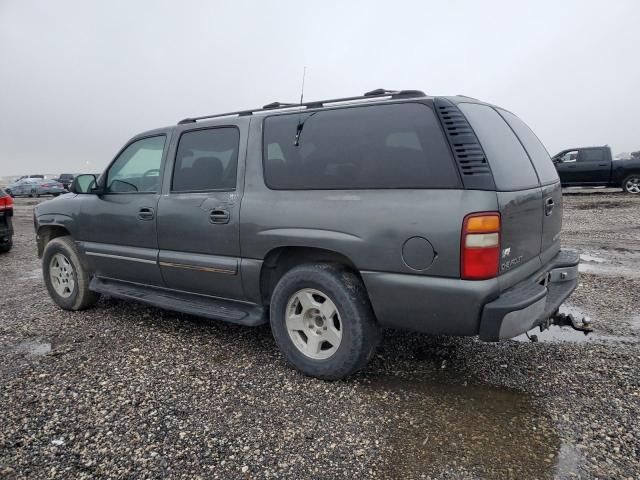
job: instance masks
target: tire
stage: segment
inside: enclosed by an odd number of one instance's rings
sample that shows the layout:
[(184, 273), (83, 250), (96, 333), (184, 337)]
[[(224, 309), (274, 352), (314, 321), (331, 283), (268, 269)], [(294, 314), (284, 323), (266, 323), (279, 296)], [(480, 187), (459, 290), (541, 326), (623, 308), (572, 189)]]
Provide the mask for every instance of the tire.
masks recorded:
[(626, 193), (635, 194), (640, 194), (640, 173), (635, 173), (630, 175), (629, 175), (623, 180), (622, 184), (622, 188)]
[(7, 245), (0, 246), (0, 253), (7, 253), (11, 250), (12, 246), (12, 243), (10, 243)]
[[(280, 280), (273, 291), (270, 308), (271, 329), (277, 345), (291, 365), (306, 375), (327, 380), (341, 379), (363, 368), (372, 357), (380, 339), (380, 332), (364, 286), (356, 275), (342, 266), (330, 264), (305, 264), (291, 269)], [(328, 318), (323, 314), (331, 310), (334, 305), (336, 313)], [(314, 307), (305, 309), (302, 298), (307, 306)], [(316, 309), (318, 305), (323, 311)], [(319, 341), (320, 346), (315, 348)], [(292, 329), (299, 326), (298, 330)]]
[[(66, 310), (82, 310), (92, 306), (101, 298), (98, 293), (89, 290), (90, 279), (86, 268), (81, 260), (74, 241), (68, 236), (54, 238), (46, 245), (43, 255), (43, 274), (46, 287), (50, 296), (58, 306)], [(56, 271), (66, 271), (56, 275)], [(57, 281), (52, 277), (57, 277), (62, 281)], [(61, 291), (63, 284), (67, 286)]]

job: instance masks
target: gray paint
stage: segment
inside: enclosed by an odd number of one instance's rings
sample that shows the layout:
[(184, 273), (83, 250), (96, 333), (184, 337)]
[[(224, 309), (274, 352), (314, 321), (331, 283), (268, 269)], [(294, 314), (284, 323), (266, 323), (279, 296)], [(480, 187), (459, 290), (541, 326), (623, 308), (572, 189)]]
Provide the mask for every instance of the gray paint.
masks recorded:
[[(181, 295), (188, 293), (207, 296), (212, 302), (221, 298), (262, 309), (261, 277), (266, 256), (280, 247), (311, 247), (341, 254), (361, 273), (379, 323), (386, 326), (416, 330), (438, 334), (477, 335), (483, 306), (531, 275), (540, 275), (560, 247), (555, 237), (560, 229), (561, 202), (557, 203), (554, 219), (543, 220), (543, 190), (539, 187), (515, 192), (503, 192), (456, 189), (277, 191), (265, 187), (262, 166), (262, 130), (264, 115), (245, 117), (225, 117), (146, 132), (130, 140), (161, 133), (168, 136), (161, 168), (161, 189), (158, 193), (68, 195), (36, 207), (37, 227), (42, 238), (51, 225), (67, 228), (80, 247), (92, 273), (97, 277), (145, 284)], [(241, 131), (236, 190), (193, 193), (171, 193), (171, 173), (180, 132), (215, 126), (235, 126)], [(499, 210), (502, 216), (502, 244), (511, 248), (511, 257), (520, 259), (496, 278), (483, 281), (460, 281), (460, 235), (464, 217), (469, 213)], [(211, 223), (210, 211), (222, 208), (230, 214), (228, 223)], [(154, 219), (144, 221), (136, 215), (142, 207), (153, 209)], [(121, 294), (135, 297), (134, 287), (118, 285)], [(544, 188), (544, 193), (559, 198), (559, 186)], [(154, 296), (146, 292), (145, 299), (156, 298), (163, 306), (168, 294)], [(431, 106), (431, 97), (420, 100)]]

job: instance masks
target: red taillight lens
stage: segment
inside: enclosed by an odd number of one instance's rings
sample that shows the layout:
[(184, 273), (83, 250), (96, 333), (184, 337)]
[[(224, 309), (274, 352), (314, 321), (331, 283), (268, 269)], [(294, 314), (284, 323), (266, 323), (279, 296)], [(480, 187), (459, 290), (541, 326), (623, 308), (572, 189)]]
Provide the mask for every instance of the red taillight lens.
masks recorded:
[(0, 211), (5, 210), (11, 209), (13, 206), (13, 200), (11, 196), (7, 195), (6, 196), (0, 197)]
[(500, 216), (498, 212), (483, 212), (467, 215), (464, 219), (461, 240), (461, 278), (471, 280), (478, 280), (492, 278), (498, 275), (500, 244)]

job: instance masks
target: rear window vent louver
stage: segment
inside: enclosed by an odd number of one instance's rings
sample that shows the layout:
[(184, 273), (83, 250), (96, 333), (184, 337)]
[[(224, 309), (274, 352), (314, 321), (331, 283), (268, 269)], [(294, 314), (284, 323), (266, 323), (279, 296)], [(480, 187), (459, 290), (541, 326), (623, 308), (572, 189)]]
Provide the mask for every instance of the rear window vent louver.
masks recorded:
[(472, 128), (460, 110), (451, 101), (438, 97), (434, 102), (439, 117), (454, 155), (457, 165), (462, 176), (466, 188), (493, 189), (494, 185), (490, 167), (483, 150)]

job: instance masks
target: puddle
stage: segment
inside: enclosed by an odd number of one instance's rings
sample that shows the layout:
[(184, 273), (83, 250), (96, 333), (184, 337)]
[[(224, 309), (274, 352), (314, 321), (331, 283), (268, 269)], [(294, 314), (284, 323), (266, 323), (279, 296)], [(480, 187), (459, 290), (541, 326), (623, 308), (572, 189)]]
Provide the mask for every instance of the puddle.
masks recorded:
[[(594, 331), (586, 335), (582, 332), (569, 327), (565, 327), (553, 326), (541, 332), (539, 328), (537, 327), (528, 332), (529, 336), (535, 335), (538, 342), (545, 343), (559, 343), (563, 342), (576, 343), (610, 343), (638, 343), (640, 339), (628, 336), (624, 336), (604, 335), (597, 332), (597, 324), (592, 324)], [(592, 318), (576, 306), (567, 305), (563, 305), (559, 308), (561, 313), (572, 314), (579, 320), (586, 316)], [(529, 343), (531, 340), (527, 337), (525, 333), (511, 339), (520, 342)]]
[(602, 263), (606, 262), (606, 260), (596, 255), (588, 254), (590, 253), (583, 253), (579, 255), (582, 262), (598, 263)]
[(23, 354), (36, 357), (45, 355), (51, 351), (51, 344), (32, 340), (24, 341), (18, 344), (15, 349), (17, 353)]
[(442, 478), (474, 477), (485, 478), (553, 478), (576, 473), (580, 461), (573, 446), (563, 446), (551, 422), (543, 409), (523, 393), (486, 386), (469, 386), (438, 383), (437, 379), (414, 378), (410, 379), (386, 376), (371, 379), (371, 384), (366, 387), (372, 392), (373, 402), (380, 402), (392, 427), (388, 437), (394, 450), (393, 457), (388, 459), (392, 478)]
[(636, 251), (624, 251), (620, 250), (612, 251), (606, 251), (600, 250), (597, 252), (585, 252), (580, 254), (581, 263), (579, 265), (579, 271), (581, 272), (599, 275), (620, 276), (628, 278), (636, 278), (640, 276), (639, 272), (631, 266), (640, 263), (640, 257)]

